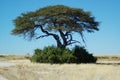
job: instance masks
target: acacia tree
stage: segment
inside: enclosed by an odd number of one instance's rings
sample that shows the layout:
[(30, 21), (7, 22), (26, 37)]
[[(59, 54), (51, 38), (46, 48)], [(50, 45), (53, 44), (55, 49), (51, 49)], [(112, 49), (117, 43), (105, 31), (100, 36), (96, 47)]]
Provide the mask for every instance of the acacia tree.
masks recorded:
[[(57, 44), (57, 47), (61, 47), (64, 48), (69, 45), (76, 43), (81, 43), (77, 40), (73, 39), (73, 33), (78, 33), (80, 34), (83, 41), (84, 41), (83, 31), (91, 32), (98, 31), (98, 24), (99, 24), (94, 18), (91, 14), (90, 12), (86, 12), (81, 9), (77, 8), (72, 8), (67, 6), (61, 5), (57, 5), (55, 6), (50, 6), (42, 8), (33, 12), (23, 13), (14, 20), (15, 27), (12, 31), (12, 34), (15, 35), (23, 35), (23, 36), (28, 38), (31, 39), (35, 37), (37, 39), (45, 37), (52, 36), (55, 40)], [(39, 30), (44, 34), (38, 34)]]

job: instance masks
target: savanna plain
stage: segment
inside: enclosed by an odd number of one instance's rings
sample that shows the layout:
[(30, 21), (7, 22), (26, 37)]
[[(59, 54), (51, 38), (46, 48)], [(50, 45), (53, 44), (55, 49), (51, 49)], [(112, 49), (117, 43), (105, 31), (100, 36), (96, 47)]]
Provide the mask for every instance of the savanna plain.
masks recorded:
[[(120, 80), (120, 55), (104, 55), (94, 56), (98, 58), (97, 63), (92, 64), (52, 64), (34, 63), (30, 62), (29, 57), (30, 59), (31, 55), (0, 55), (0, 80)], [(6, 65), (4, 64), (7, 63)]]

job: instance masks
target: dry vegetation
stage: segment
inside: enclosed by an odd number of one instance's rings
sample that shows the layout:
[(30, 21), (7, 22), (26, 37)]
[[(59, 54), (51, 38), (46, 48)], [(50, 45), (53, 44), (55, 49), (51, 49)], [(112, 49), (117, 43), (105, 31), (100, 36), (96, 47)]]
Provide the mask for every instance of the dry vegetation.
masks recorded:
[[(0, 55), (0, 61), (3, 62), (5, 61), (15, 63), (15, 65), (14, 66), (6, 67), (0, 67), (0, 77), (1, 77), (7, 78), (5, 80), (120, 80), (120, 56), (95, 56), (98, 58), (98, 62), (95, 64), (44, 64), (36, 63), (32, 63), (27, 59), (31, 56), (29, 55), (26, 56), (22, 55), (18, 55), (20, 56), (14, 55)], [(0, 80), (2, 80), (4, 79), (0, 78)]]

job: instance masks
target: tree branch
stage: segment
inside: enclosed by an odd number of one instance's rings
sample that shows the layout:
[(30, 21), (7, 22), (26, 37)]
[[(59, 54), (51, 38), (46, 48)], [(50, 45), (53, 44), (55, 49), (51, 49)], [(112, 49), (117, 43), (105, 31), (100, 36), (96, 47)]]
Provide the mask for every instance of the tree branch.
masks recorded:
[(53, 36), (57, 43), (57, 46), (60, 47), (62, 46), (62, 44), (58, 35), (56, 34), (51, 33), (45, 30), (44, 30), (42, 25), (37, 25), (34, 27), (39, 27), (43, 33), (47, 34), (42, 36), (45, 36), (43, 37), (48, 36)]
[(67, 45), (70, 45), (76, 43), (80, 43), (81, 44), (79, 41), (75, 40), (71, 40)]
[(81, 36), (82, 40), (84, 43), (85, 44), (84, 36), (82, 32), (80, 30), (79, 32)]
[(49, 36), (50, 35), (43, 35), (36, 38), (37, 39)]
[[(68, 42), (71, 42), (73, 39), (71, 34), (66, 35), (70, 37), (68, 38), (69, 39)], [(69, 38), (70, 38), (70, 39)]]

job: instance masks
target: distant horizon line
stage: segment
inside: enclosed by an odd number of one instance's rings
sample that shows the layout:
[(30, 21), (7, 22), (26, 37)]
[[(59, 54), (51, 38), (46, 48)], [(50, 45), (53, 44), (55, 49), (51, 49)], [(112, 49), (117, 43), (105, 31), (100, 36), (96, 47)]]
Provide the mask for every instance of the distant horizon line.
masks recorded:
[[(112, 55), (110, 56), (114, 55), (112, 56), (116, 55), (120, 55), (119, 53), (108, 53), (110, 54), (104, 53), (95, 53), (97, 54), (93, 53), (89, 53), (92, 54), (95, 56), (101, 56), (105, 55), (103, 56)], [(31, 55), (35, 53), (33, 53), (0, 53), (0, 55)]]

